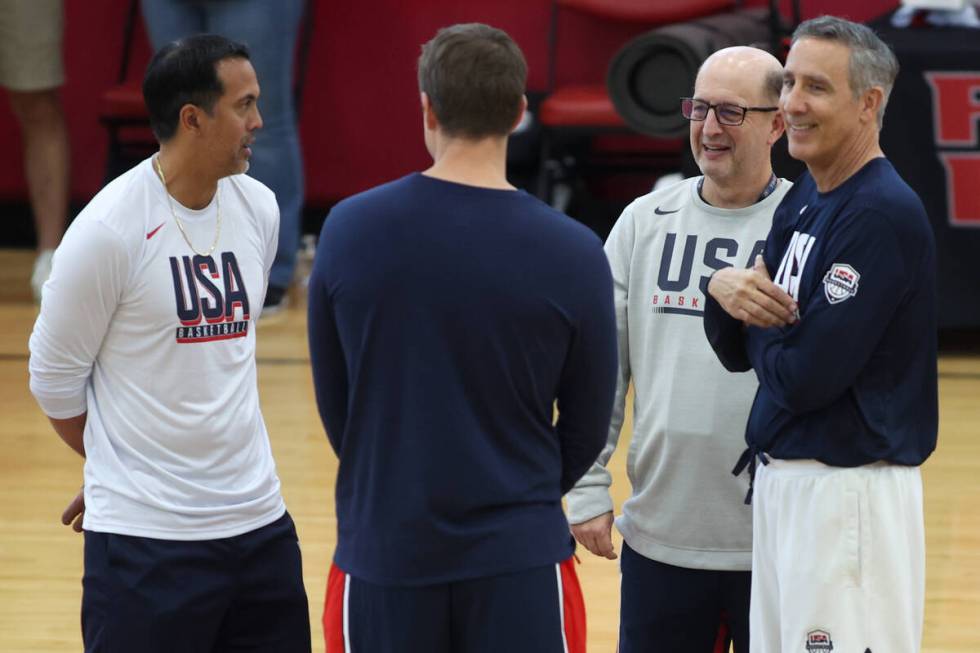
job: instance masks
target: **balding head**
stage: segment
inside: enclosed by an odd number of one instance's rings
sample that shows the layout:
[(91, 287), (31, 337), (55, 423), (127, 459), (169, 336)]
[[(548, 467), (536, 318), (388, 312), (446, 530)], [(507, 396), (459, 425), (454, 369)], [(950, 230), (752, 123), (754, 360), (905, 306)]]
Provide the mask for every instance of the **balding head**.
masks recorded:
[(751, 92), (753, 86), (755, 92), (753, 102), (772, 106), (778, 101), (781, 90), (783, 69), (779, 61), (772, 55), (764, 50), (747, 46), (733, 46), (716, 51), (705, 60), (699, 69), (695, 84), (695, 91), (704, 76), (735, 81), (740, 80), (746, 82), (746, 91)]
[(766, 185), (771, 175), (771, 147), (783, 133), (783, 121), (777, 107), (782, 83), (782, 68), (778, 60), (763, 50), (739, 46), (724, 49), (714, 53), (702, 64), (696, 79), (693, 98), (687, 106), (696, 118), (691, 120), (690, 135), (692, 152), (705, 178), (703, 198), (719, 206), (733, 207), (750, 205)]

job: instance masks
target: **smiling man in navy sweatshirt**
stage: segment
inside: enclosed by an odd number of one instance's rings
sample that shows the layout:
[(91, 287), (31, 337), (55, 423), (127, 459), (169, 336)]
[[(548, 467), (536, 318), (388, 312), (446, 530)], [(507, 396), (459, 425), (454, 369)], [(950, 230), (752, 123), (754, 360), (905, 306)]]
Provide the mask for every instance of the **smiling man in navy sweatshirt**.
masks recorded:
[(331, 443), (340, 458), (336, 494), (338, 542), (329, 578), (324, 623), (328, 651), (412, 652), (584, 652), (584, 607), (572, 564), (573, 543), (560, 500), (597, 457), (605, 441), (611, 413), (617, 362), (611, 274), (599, 239), (587, 229), (507, 183), (506, 140), (523, 115), (526, 66), (521, 52), (505, 32), (471, 23), (442, 29), (422, 50), (419, 71), (424, 137), (434, 165), (339, 203), (325, 221), (309, 286), (309, 339), (318, 407)]
[(751, 618), (751, 652), (818, 651), (909, 653), (919, 651), (923, 619), (924, 585), (924, 530), (920, 466), (935, 448), (937, 437), (935, 243), (922, 203), (882, 154), (878, 138), (887, 99), (899, 67), (893, 53), (869, 28), (837, 18), (823, 17), (802, 23), (794, 34), (780, 99), (791, 155), (805, 162), (808, 168), (777, 208), (762, 260), (754, 270), (724, 269), (712, 275), (704, 325), (718, 356), (730, 370), (754, 369), (760, 384), (747, 424), (747, 449), (737, 469), (750, 464), (755, 471)]

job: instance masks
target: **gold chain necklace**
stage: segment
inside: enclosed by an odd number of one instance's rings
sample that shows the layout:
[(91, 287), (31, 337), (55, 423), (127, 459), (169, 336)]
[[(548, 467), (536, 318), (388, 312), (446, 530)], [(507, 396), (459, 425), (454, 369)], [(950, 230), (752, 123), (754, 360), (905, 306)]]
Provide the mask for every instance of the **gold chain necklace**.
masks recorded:
[(210, 256), (215, 250), (220, 237), (221, 225), (220, 198), (220, 186), (216, 184), (216, 193), (215, 197), (216, 201), (217, 216), (216, 221), (216, 232), (211, 246), (206, 253), (199, 252), (194, 246), (187, 233), (174, 208), (170, 194), (167, 188), (167, 183), (162, 166), (159, 161), (159, 155), (153, 161), (155, 165), (155, 169), (164, 187), (169, 208), (179, 230), (185, 241), (193, 252), (198, 255), (204, 257)]

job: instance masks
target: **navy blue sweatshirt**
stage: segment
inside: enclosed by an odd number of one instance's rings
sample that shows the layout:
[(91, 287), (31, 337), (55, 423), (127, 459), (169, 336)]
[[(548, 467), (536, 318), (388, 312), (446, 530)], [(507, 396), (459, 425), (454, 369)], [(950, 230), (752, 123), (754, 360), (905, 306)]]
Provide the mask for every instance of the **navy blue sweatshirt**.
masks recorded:
[(809, 172), (798, 180), (777, 209), (763, 255), (772, 279), (799, 302), (800, 320), (784, 328), (747, 328), (728, 316), (713, 298), (706, 302), (705, 330), (722, 363), (731, 371), (754, 369), (760, 382), (747, 427), (746, 440), (750, 447), (782, 459), (815, 459), (833, 466), (851, 467), (882, 460), (905, 465), (920, 465), (936, 447), (938, 412), (936, 336), (935, 242), (922, 203), (885, 158), (876, 158), (831, 192), (819, 193)]
[(309, 286), (309, 338), (317, 404), (330, 441), (340, 459), (335, 498), (339, 537), (334, 562), (349, 575), (382, 585), (423, 585), (507, 573), (558, 562), (572, 555), (573, 544), (561, 504), (562, 495), (586, 472), (605, 444), (615, 388), (617, 352), (611, 276), (601, 242), (591, 231), (523, 192), (472, 187), (414, 174), (343, 201), (333, 208), (323, 227)]

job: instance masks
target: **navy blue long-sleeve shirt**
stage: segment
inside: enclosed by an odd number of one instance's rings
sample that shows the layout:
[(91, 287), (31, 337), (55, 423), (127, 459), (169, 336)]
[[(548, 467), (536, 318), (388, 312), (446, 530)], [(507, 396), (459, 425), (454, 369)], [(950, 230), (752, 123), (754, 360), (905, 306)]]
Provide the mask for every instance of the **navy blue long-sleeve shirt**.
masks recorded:
[(777, 208), (763, 257), (774, 282), (796, 299), (800, 308), (800, 321), (782, 328), (743, 328), (712, 299), (706, 303), (705, 330), (722, 363), (733, 372), (754, 369), (761, 382), (747, 424), (746, 440), (750, 447), (782, 459), (816, 459), (830, 465), (850, 467), (882, 460), (909, 465), (920, 465), (936, 447), (938, 414), (936, 339), (935, 249), (933, 235), (921, 202), (885, 158), (874, 159), (833, 191), (821, 194), (809, 173), (804, 173)]
[(597, 457), (606, 439), (614, 394), (617, 354), (611, 276), (600, 240), (586, 228), (523, 192), (478, 188), (414, 174), (338, 203), (324, 224), (309, 285), (309, 338), (317, 402), (330, 442), (340, 458), (336, 492), (338, 531), (335, 563), (350, 575), (384, 585), (421, 585), (500, 574), (558, 562), (570, 556), (574, 548), (560, 500)]

